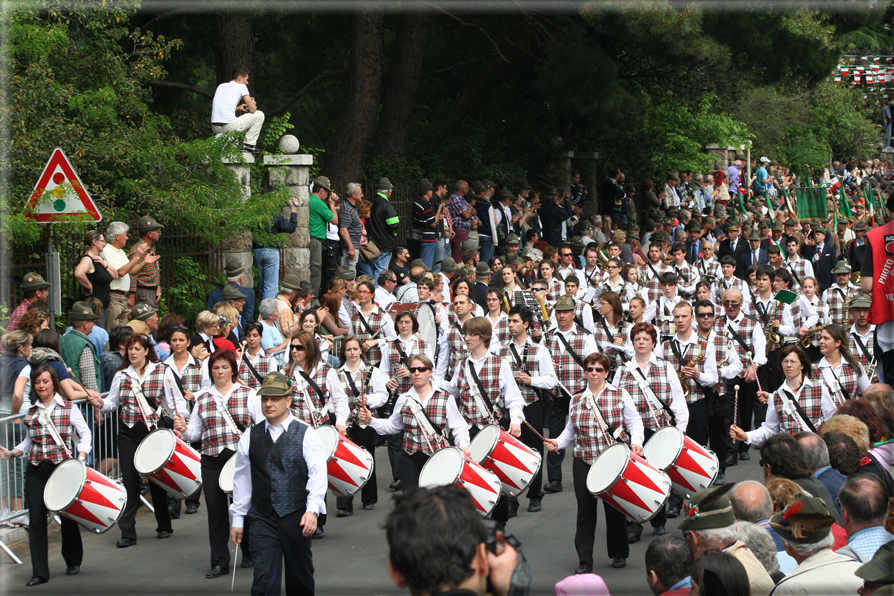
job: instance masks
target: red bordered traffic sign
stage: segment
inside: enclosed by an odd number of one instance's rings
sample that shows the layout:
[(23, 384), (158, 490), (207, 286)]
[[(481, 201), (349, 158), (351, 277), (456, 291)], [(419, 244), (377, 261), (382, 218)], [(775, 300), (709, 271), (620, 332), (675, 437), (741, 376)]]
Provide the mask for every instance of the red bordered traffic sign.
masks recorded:
[(60, 221), (60, 216), (86, 214), (98, 223), (102, 218), (101, 214), (69, 160), (61, 148), (56, 148), (50, 157), (25, 207), (25, 216), (39, 223), (50, 223)]

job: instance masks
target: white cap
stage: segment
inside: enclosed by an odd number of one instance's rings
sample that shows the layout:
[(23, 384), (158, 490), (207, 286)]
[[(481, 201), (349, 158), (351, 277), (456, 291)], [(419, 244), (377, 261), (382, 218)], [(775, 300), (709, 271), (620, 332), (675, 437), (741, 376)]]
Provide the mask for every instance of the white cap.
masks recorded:
[(765, 156), (762, 156), (759, 161), (763, 163), (770, 163), (771, 160)]

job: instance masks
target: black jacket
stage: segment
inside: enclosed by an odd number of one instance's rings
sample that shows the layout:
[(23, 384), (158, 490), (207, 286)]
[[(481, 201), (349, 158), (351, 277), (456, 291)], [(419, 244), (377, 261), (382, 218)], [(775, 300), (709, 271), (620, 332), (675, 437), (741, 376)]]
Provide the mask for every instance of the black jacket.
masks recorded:
[(399, 217), (395, 209), (387, 199), (382, 194), (377, 193), (368, 198), (372, 205), (369, 217), (366, 226), (369, 239), (373, 241), (381, 252), (393, 252), (395, 245), (395, 239), (399, 225)]

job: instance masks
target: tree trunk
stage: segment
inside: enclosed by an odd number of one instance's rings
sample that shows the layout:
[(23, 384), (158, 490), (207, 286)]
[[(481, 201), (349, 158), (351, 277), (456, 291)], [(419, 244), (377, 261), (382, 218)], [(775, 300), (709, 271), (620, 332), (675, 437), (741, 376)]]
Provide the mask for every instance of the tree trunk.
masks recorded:
[(382, 66), (384, 38), (384, 6), (378, 2), (363, 0), (353, 17), (348, 96), (344, 112), (340, 118), (330, 148), (326, 169), (323, 173), (332, 179), (341, 182), (358, 181), (370, 141), (375, 130), (381, 90)]
[(215, 56), (217, 85), (233, 80), (233, 70), (239, 67), (245, 68), (250, 74), (249, 89), (253, 93), (253, 82), (256, 77), (254, 48), (255, 40), (252, 29), (251, 19), (248, 15), (225, 13), (212, 16), (214, 35), (213, 47)]
[(432, 13), (420, 8), (409, 10), (405, 8), (397, 38), (392, 69), (388, 77), (382, 108), (372, 150), (372, 159), (399, 154), (404, 154), (408, 152), (414, 109), (421, 83), (423, 63), (428, 42)]

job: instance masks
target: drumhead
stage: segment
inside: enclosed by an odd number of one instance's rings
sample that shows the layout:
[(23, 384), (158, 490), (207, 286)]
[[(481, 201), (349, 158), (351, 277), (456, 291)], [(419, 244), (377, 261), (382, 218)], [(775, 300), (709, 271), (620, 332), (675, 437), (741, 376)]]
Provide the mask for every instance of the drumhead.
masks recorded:
[(45, 507), (52, 511), (62, 511), (69, 507), (80, 493), (86, 480), (86, 472), (85, 465), (76, 459), (67, 459), (59, 464), (51, 475), (46, 484), (44, 494)]
[(623, 444), (616, 444), (609, 448), (599, 455), (591, 467), (587, 477), (587, 489), (592, 493), (602, 493), (609, 489), (621, 475), (626, 467), (629, 460), (629, 455), (627, 446)]
[(158, 429), (148, 434), (141, 442), (137, 448), (134, 457), (134, 467), (140, 473), (146, 475), (153, 474), (163, 467), (170, 459), (175, 449), (176, 443), (176, 434), (170, 429)]
[(420, 339), (428, 343), (434, 350), (438, 343), (438, 330), (435, 321), (435, 311), (429, 303), (422, 303), (416, 313), (416, 317), (418, 322), (418, 334)]
[(423, 488), (435, 486), (443, 486), (454, 484), (461, 475), (464, 465), (464, 457), (461, 449), (456, 447), (447, 447), (435, 452), (424, 465), (419, 477), (419, 487)]
[(338, 445), (338, 431), (332, 425), (324, 425), (316, 429), (322, 442), (327, 462), (333, 457)]
[(659, 430), (652, 436), (643, 448), (644, 455), (647, 461), (662, 471), (666, 470), (676, 461), (680, 454), (684, 443), (684, 436), (682, 432), (675, 427), (667, 427)]
[(233, 489), (235, 472), (236, 454), (233, 454), (227, 462), (226, 462), (221, 470), (219, 477), (219, 486), (222, 491), (226, 493), (232, 493)]
[(481, 464), (492, 452), (500, 435), (500, 428), (496, 425), (488, 425), (481, 429), (481, 430), (471, 442), (470, 449), (472, 459)]

